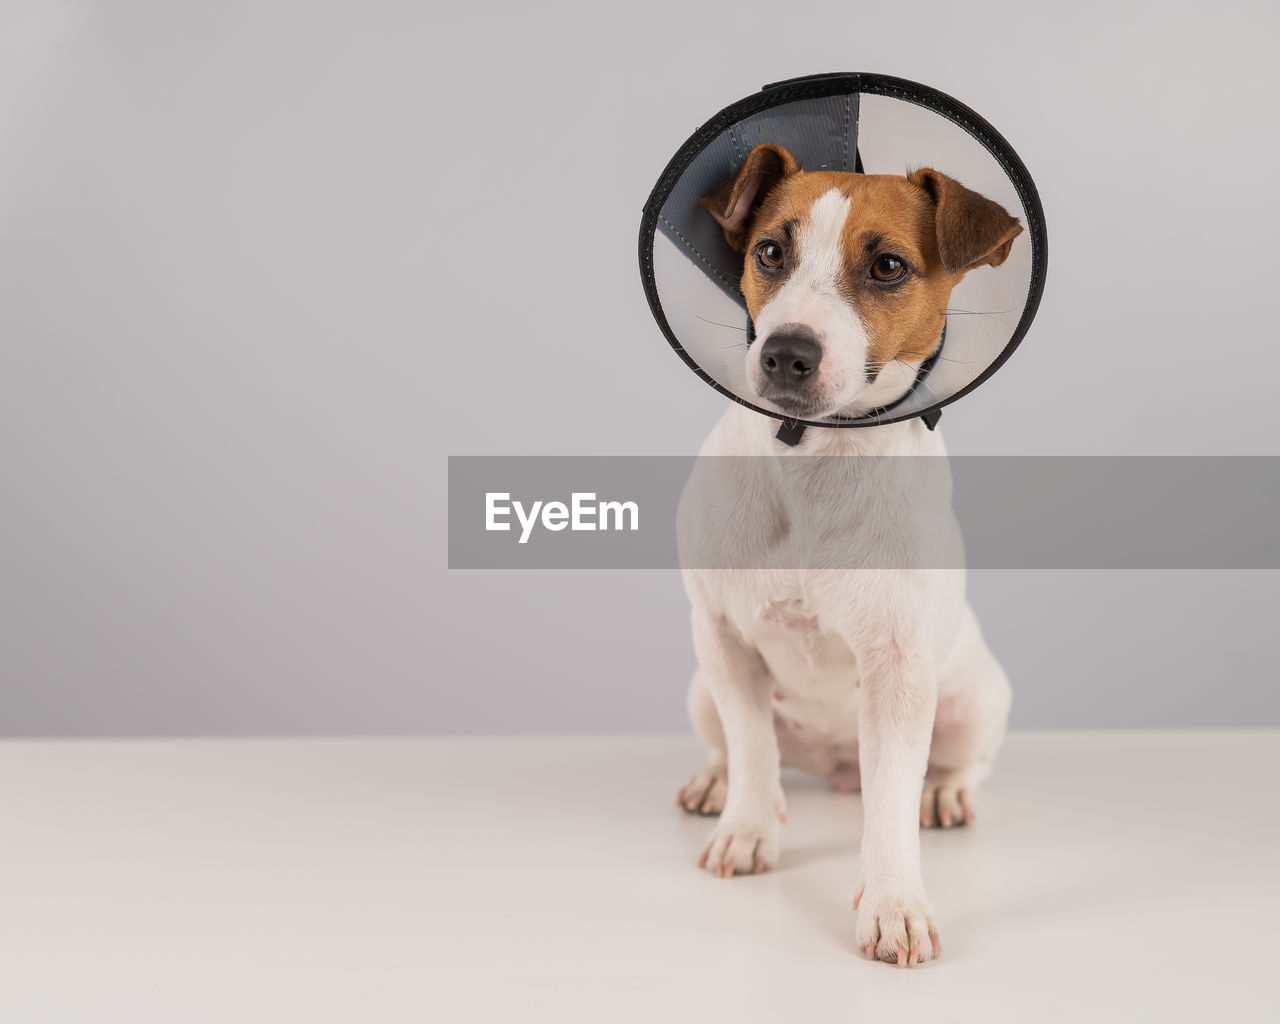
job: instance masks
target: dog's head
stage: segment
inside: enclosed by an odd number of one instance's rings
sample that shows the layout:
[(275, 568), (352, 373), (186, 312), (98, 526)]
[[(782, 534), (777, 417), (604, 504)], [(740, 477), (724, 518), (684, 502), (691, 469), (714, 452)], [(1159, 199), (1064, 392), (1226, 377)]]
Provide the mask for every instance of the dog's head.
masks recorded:
[(722, 228), (728, 244), (746, 255), (741, 287), (759, 339), (748, 348), (746, 375), (754, 394), (786, 414), (807, 418), (864, 413), (901, 397), (914, 385), (919, 369), (938, 344), (951, 291), (969, 270), (1002, 264), (1022, 227), (1000, 206), (932, 168), (905, 176), (803, 171), (787, 150), (768, 143), (754, 146), (739, 172), (700, 200)]

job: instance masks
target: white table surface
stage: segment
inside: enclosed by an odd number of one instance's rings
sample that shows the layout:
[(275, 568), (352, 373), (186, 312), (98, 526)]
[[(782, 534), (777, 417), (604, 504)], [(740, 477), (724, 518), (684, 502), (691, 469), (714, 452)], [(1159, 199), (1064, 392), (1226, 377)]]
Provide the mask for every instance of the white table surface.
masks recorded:
[(942, 932), (943, 958), (910, 971), (862, 960), (853, 947), (860, 800), (791, 778), (780, 869), (764, 876), (719, 880), (693, 867), (709, 822), (674, 809), (674, 790), (702, 758), (694, 741), (684, 737), (450, 739), (9, 741), (0, 748), (0, 1022), (151, 1022), (644, 1021), (1270, 1021), (1280, 1019), (1277, 955), (1280, 731), (1189, 733), (1021, 733), (1010, 737), (970, 829), (924, 834), (924, 872)]

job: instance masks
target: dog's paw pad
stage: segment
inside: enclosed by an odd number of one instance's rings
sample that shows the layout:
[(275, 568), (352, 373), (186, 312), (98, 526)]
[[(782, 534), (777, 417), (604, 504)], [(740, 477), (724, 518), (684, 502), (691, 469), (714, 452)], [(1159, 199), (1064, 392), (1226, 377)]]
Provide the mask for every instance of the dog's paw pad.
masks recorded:
[(922, 895), (887, 892), (861, 892), (857, 904), (858, 917), (856, 935), (857, 947), (865, 957), (902, 966), (913, 966), (937, 958), (940, 953), (940, 943), (929, 905)]
[(779, 850), (778, 821), (758, 823), (744, 819), (732, 820), (722, 818), (713, 831), (698, 861), (699, 867), (705, 867), (718, 877), (728, 878), (736, 874), (760, 873), (776, 866)]
[(676, 803), (688, 812), (706, 815), (717, 815), (723, 810), (727, 792), (727, 777), (724, 767), (708, 766), (695, 773), (679, 790)]

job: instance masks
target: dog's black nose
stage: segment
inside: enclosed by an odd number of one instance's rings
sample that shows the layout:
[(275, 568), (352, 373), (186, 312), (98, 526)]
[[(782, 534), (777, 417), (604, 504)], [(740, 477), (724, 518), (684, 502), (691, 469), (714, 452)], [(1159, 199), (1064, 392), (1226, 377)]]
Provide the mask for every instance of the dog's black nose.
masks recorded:
[(803, 384), (814, 374), (821, 360), (822, 350), (815, 334), (811, 329), (802, 325), (788, 325), (770, 334), (761, 349), (760, 364), (770, 381), (780, 386), (793, 387)]

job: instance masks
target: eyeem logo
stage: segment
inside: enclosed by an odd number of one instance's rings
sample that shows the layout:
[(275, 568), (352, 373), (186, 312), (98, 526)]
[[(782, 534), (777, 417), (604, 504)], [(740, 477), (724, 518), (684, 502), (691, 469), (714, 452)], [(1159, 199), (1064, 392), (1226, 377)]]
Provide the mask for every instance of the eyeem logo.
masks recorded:
[(599, 530), (638, 531), (638, 504), (633, 501), (609, 501), (597, 502), (595, 492), (573, 492), (569, 504), (558, 501), (535, 501), (527, 508), (522, 502), (512, 500), (509, 492), (486, 492), (486, 531), (508, 531), (512, 529), (510, 518), (513, 512), (521, 527), (520, 544), (526, 544), (535, 525), (540, 521), (543, 528), (556, 532), (564, 530), (592, 532)]

